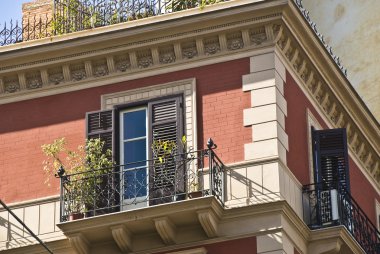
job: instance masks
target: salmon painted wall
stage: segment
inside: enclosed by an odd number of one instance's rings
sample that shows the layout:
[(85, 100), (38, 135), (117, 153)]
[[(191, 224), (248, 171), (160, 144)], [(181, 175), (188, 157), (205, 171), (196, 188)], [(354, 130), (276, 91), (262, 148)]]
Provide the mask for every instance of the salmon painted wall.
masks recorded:
[[(285, 121), (286, 131), (289, 138), (289, 150), (287, 153), (287, 163), (289, 168), (300, 182), (303, 185), (310, 184), (309, 167), (309, 152), (307, 131), (307, 108), (311, 111), (313, 115), (319, 123), (326, 130), (327, 126), (303, 92), (289, 73), (287, 73), (285, 88), (285, 98), (287, 102), (288, 110), (288, 114)], [(375, 199), (380, 201), (380, 197), (359, 168), (354, 161), (350, 157), (349, 161), (351, 192), (352, 195), (374, 224), (376, 226), (376, 220)]]
[(56, 138), (64, 136), (73, 147), (83, 143), (85, 136), (85, 112), (100, 110), (100, 95), (105, 94), (196, 77), (197, 87), (198, 143), (200, 148), (205, 147), (205, 141), (211, 136), (218, 146), (217, 152), (224, 162), (234, 162), (244, 160), (244, 143), (248, 143), (252, 140), (251, 129), (243, 126), (243, 109), (250, 107), (250, 93), (242, 93), (242, 75), (249, 73), (249, 58), (191, 69), (135, 80), (94, 88), (15, 103), (0, 105), (0, 197), (8, 203), (33, 199), (58, 194), (58, 180), (55, 180), (50, 188), (43, 183), (45, 178), (42, 168), (43, 155), (40, 148), (42, 144), (49, 143)]
[[(249, 238), (245, 238), (227, 241), (210, 244), (203, 245), (199, 246), (195, 246), (190, 249), (193, 249), (202, 247), (207, 250), (207, 254), (256, 254), (257, 252), (257, 242), (256, 237), (247, 237)], [(176, 250), (172, 252), (174, 252), (183, 250), (187, 250), (186, 249), (182, 249), (180, 250)], [(158, 254), (164, 254), (162, 253), (155, 253)], [(169, 252), (165, 252), (163, 253), (167, 253)]]

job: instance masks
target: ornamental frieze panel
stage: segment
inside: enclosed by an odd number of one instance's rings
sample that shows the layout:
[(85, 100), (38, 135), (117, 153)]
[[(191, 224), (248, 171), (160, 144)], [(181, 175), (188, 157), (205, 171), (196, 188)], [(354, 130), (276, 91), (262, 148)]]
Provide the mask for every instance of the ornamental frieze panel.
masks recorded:
[(87, 78), (87, 76), (86, 71), (84, 63), (79, 63), (71, 65), (70, 66), (70, 72), (72, 80), (73, 81), (80, 81)]
[(34, 72), (28, 73), (26, 75), (27, 89), (34, 89), (41, 88), (42, 86), (42, 80), (41, 75), (39, 71)]
[(175, 47), (171, 45), (169, 46), (163, 47), (159, 49), (159, 60), (161, 64), (165, 64), (174, 63), (176, 59), (174, 48)]
[(219, 42), (219, 38), (216, 36), (212, 37), (210, 37), (203, 40), (205, 53), (207, 55), (213, 55), (221, 51), (221, 48)]
[(105, 59), (99, 59), (101, 60), (93, 61), (92, 67), (93, 71), (93, 75), (96, 77), (100, 77), (105, 76), (109, 74), (109, 71), (107, 65), (107, 60)]
[(13, 77), (8, 77), (4, 78), (3, 82), (4, 86), (4, 93), (14, 93), (20, 91), (20, 86), (18, 78), (18, 76), (11, 76)]
[(142, 69), (147, 68), (153, 65), (153, 58), (151, 50), (147, 49), (143, 51), (139, 51), (137, 54), (138, 68)]
[(114, 58), (116, 69), (116, 71), (123, 72), (127, 71), (127, 70), (131, 69), (131, 63), (128, 54), (122, 54), (120, 55), (114, 57)]
[(48, 75), (49, 85), (58, 85), (64, 82), (64, 78), (63, 71), (61, 67), (55, 67), (57, 68), (52, 68), (48, 70)]
[(242, 34), (240, 31), (236, 31), (238, 32), (228, 34), (227, 37), (227, 48), (230, 50), (236, 50), (240, 49), (244, 47), (244, 43), (243, 41)]
[[(260, 28), (252, 29), (249, 32), (249, 38), (252, 45), (258, 46), (265, 42), (268, 38), (264, 27), (258, 27)], [(275, 30), (272, 31), (275, 32)]]
[(187, 41), (181, 44), (182, 55), (183, 59), (191, 59), (197, 56), (198, 54), (197, 50), (196, 41), (194, 40), (190, 40), (192, 41)]

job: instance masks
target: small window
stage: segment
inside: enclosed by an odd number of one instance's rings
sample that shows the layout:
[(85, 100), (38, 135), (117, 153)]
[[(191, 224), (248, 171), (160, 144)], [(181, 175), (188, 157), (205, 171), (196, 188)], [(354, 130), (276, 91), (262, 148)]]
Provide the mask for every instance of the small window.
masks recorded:
[(314, 175), (314, 182), (322, 188), (329, 188), (333, 187), (334, 189), (343, 188), (349, 192), (350, 188), (349, 171), (347, 147), (346, 129), (313, 130), (312, 131)]

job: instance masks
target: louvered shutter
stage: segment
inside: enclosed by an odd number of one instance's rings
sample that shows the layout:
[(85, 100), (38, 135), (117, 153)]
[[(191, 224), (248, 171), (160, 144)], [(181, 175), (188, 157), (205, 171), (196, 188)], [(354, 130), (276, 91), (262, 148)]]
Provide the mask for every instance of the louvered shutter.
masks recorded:
[[(114, 157), (114, 140), (113, 136), (114, 132), (114, 110), (105, 110), (101, 111), (90, 112), (86, 114), (86, 133), (87, 139), (94, 139), (99, 138), (100, 140), (105, 142), (104, 145), (103, 150), (110, 149), (112, 152), (112, 157)], [(118, 192), (119, 194), (119, 186), (118, 182), (120, 181), (117, 174), (111, 173), (110, 174), (102, 175), (100, 184), (96, 190), (96, 202), (89, 207), (89, 210), (93, 210), (93, 215), (106, 213), (118, 211), (118, 206), (120, 198)]]
[(114, 134), (114, 115), (113, 110), (106, 110), (102, 111), (90, 112), (86, 114), (86, 129), (87, 139), (91, 139), (100, 138), (100, 140), (105, 142), (104, 149), (109, 149), (114, 151), (113, 132)]
[[(182, 154), (181, 146), (180, 142), (183, 135), (182, 97), (177, 97), (148, 103), (149, 119), (150, 125), (149, 141), (150, 148), (154, 140), (175, 141), (179, 150), (172, 153), (175, 154)], [(150, 152), (150, 158), (153, 165), (150, 166), (149, 174), (150, 188), (150, 205), (168, 202), (171, 202), (173, 197), (174, 197), (179, 193), (185, 193), (185, 166), (181, 163), (175, 163), (175, 160), (179, 160), (178, 156), (168, 158), (164, 166), (160, 164), (151, 151)]]
[(321, 183), (321, 188), (335, 188), (342, 187), (348, 191), (350, 191), (349, 169), (348, 160), (346, 130), (344, 129), (332, 129), (330, 130), (313, 130), (314, 158), (315, 179), (315, 183)]

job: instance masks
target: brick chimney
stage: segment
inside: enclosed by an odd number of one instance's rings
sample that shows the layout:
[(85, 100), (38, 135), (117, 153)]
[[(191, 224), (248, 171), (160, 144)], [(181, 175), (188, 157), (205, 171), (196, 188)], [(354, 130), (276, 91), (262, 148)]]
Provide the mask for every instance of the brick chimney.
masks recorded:
[(46, 37), (50, 35), (51, 30), (50, 23), (52, 19), (53, 15), (53, 0), (33, 0), (33, 1), (22, 4), (22, 9), (23, 25), (24, 29), (23, 34), (23, 41), (37, 39)]

